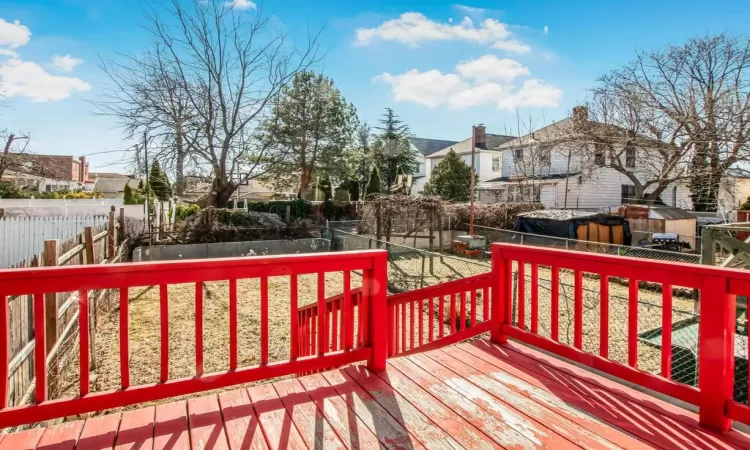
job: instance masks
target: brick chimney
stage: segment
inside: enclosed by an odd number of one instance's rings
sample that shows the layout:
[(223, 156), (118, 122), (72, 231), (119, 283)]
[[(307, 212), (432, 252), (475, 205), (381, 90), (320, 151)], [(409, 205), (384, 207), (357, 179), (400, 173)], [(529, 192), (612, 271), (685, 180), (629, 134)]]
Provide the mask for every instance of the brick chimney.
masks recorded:
[(81, 183), (86, 183), (88, 180), (88, 164), (85, 156), (81, 156), (80, 159), (79, 179)]
[(476, 148), (487, 149), (486, 129), (483, 124), (478, 124), (474, 129), (474, 140)]
[(583, 128), (587, 126), (589, 121), (589, 114), (587, 106), (577, 106), (573, 108), (572, 114), (572, 118), (574, 127), (579, 128)]

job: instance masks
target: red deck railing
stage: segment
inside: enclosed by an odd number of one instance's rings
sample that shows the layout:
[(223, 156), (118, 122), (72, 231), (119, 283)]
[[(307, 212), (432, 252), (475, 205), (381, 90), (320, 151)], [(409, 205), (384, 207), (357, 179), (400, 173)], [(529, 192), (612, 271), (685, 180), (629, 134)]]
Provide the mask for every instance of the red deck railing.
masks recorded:
[[(320, 370), (366, 360), (373, 370), (383, 370), (387, 354), (385, 330), (372, 324), (383, 324), (386, 318), (387, 254), (383, 251), (355, 252), (233, 259), (63, 267), (0, 271), (0, 421), (0, 429), (7, 427), (156, 400), (291, 374)], [(119, 390), (92, 393), (90, 388), (89, 355), (91, 350), (88, 326), (79, 327), (79, 395), (73, 398), (49, 400), (45, 344), (45, 293), (78, 292), (80, 323), (88, 323), (88, 292), (100, 289), (119, 289), (119, 345), (121, 386)], [(341, 319), (344, 326), (342, 347), (326, 346), (325, 316), (317, 316), (320, 341), (314, 356), (299, 355), (297, 343), (297, 283), (299, 275), (317, 274), (322, 281), (325, 273), (342, 272), (346, 281), (355, 270), (363, 275), (363, 287), (359, 290), (363, 302), (370, 309), (356, 318), (346, 310)], [(133, 386), (130, 382), (129, 351), (129, 288), (143, 286), (160, 286), (160, 379), (157, 383)], [(33, 404), (8, 408), (8, 322), (7, 297), (33, 294), (34, 302), (36, 391)], [(189, 378), (169, 379), (169, 357), (168, 284), (195, 283), (195, 375)], [(203, 298), (203, 282), (229, 281), (229, 370), (217, 373), (204, 373)], [(239, 367), (238, 360), (237, 304), (245, 300), (237, 294), (237, 280), (255, 278), (260, 279), (260, 365), (251, 367)], [(290, 277), (290, 359), (285, 361), (269, 361), (268, 277)], [(318, 293), (319, 305), (324, 303), (324, 287), (321, 282)], [(355, 327), (359, 330), (356, 344), (352, 334)]]
[[(494, 341), (503, 342), (509, 337), (513, 338), (649, 389), (698, 406), (701, 425), (720, 431), (730, 430), (732, 418), (750, 425), (750, 407), (734, 400), (733, 396), (736, 319), (735, 295), (750, 295), (750, 272), (673, 262), (639, 259), (506, 244), (494, 244), (492, 250), (493, 273), (497, 287), (494, 299), (501, 314), (501, 325), (494, 332)], [(700, 294), (698, 360), (698, 387), (673, 381), (670, 370), (672, 353), (672, 293), (675, 286), (699, 290)], [(661, 369), (658, 374), (639, 369), (639, 330), (638, 326), (639, 282), (652, 282), (660, 288), (662, 297)], [(584, 309), (584, 273), (599, 279), (599, 349), (598, 353), (583, 348)], [(573, 277), (573, 342), (563, 343), (558, 334), (560, 316), (559, 281), (562, 271)], [(550, 272), (551, 283), (550, 302), (550, 337), (539, 334), (539, 272), (542, 267)], [(612, 321), (624, 321), (627, 325), (627, 363), (615, 361), (609, 354), (609, 325)], [(609, 279), (627, 280), (628, 290), (627, 315), (623, 317), (610, 317)], [(527, 281), (530, 277), (530, 291), (527, 296)], [(515, 297), (518, 309), (512, 312)]]

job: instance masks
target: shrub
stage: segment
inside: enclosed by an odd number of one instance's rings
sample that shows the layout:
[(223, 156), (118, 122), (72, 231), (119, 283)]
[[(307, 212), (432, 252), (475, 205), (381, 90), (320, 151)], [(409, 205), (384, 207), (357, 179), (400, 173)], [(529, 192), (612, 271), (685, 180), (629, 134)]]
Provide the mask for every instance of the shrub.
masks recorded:
[(175, 221), (183, 221), (187, 219), (187, 218), (196, 214), (200, 211), (200, 206), (196, 204), (179, 204), (176, 208), (176, 214)]

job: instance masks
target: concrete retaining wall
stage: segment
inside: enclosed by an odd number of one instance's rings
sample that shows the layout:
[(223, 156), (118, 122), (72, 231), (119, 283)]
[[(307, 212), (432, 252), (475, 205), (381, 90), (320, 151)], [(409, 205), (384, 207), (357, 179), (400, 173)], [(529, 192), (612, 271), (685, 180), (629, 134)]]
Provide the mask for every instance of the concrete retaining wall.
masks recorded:
[[(336, 250), (360, 250), (369, 248), (369, 238), (375, 239), (375, 235), (349, 235), (342, 233), (334, 233)], [(416, 245), (414, 238), (391, 237), (391, 243), (424, 250), (429, 249), (429, 238), (425, 237), (420, 237), (416, 239)], [(451, 230), (446, 230), (441, 232), (443, 233), (443, 249), (450, 249), (451, 243), (457, 236), (466, 234), (467, 232)], [(438, 246), (439, 242), (437, 232), (435, 232), (435, 237), (433, 243), (433, 250), (438, 251)], [(377, 248), (375, 243), (372, 248)], [(420, 233), (421, 236), (427, 233)]]
[(155, 261), (189, 259), (204, 259), (228, 257), (238, 257), (326, 252), (330, 251), (330, 241), (322, 238), (309, 238), (311, 239), (252, 241), (199, 244), (165, 245), (136, 248), (133, 253), (133, 261)]

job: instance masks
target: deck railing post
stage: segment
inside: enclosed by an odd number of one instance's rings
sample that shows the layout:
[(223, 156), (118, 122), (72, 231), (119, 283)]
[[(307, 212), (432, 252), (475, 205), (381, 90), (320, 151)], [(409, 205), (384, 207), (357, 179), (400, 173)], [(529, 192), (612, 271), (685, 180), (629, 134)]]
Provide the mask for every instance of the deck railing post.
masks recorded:
[(507, 342), (507, 337), (503, 334), (502, 326), (509, 320), (503, 315), (506, 310), (505, 302), (510, 301), (505, 294), (509, 291), (507, 284), (509, 281), (506, 276), (507, 270), (506, 265), (509, 263), (502, 257), (501, 248), (497, 245), (492, 245), (491, 252), (491, 272), (492, 280), (490, 300), (490, 320), (492, 324), (491, 331), (491, 341), (501, 344)]
[(706, 277), (702, 284), (700, 310), (698, 360), (700, 397), (699, 408), (699, 424), (718, 432), (728, 432), (732, 427), (732, 421), (727, 415), (727, 405), (733, 398), (734, 365), (734, 337), (736, 297), (728, 292), (727, 279), (719, 277)]
[(370, 344), (372, 348), (372, 353), (368, 363), (368, 369), (375, 371), (381, 371), (386, 369), (387, 350), (388, 344), (387, 338), (391, 324), (387, 324), (387, 265), (388, 263), (386, 251), (381, 251), (374, 255), (368, 294), (369, 296), (369, 322)]

